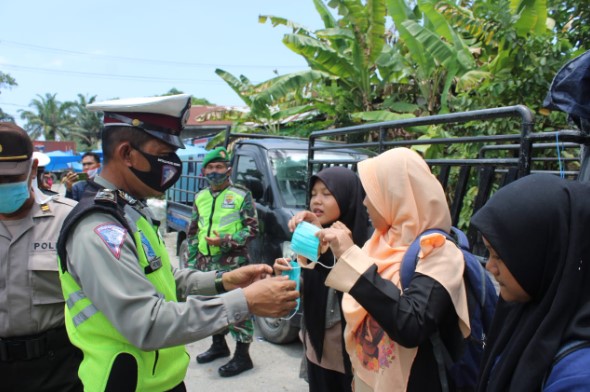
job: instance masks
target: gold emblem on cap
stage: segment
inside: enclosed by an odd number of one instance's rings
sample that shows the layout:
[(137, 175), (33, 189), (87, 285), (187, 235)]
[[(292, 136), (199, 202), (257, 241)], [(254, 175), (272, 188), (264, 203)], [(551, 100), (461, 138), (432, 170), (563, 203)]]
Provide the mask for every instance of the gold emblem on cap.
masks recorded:
[(142, 123), (141, 122), (139, 119), (133, 119), (132, 121), (132, 125), (137, 127), (138, 126)]
[(3, 146), (1, 143), (0, 145), (0, 152), (1, 154), (3, 150)]

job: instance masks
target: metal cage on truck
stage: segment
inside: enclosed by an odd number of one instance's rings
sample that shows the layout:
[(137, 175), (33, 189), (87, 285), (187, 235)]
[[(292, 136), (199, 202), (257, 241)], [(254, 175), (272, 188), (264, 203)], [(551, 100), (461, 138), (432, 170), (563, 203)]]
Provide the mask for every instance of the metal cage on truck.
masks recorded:
[[(477, 233), (468, 226), (470, 216), (481, 207), (498, 188), (530, 173), (547, 172), (573, 179), (588, 181), (589, 176), (587, 155), (590, 136), (587, 132), (579, 130), (563, 130), (534, 133), (534, 115), (527, 106), (511, 106), (360, 125), (336, 129), (312, 132), (309, 141), (308, 179), (316, 169), (337, 165), (345, 165), (356, 171), (357, 161), (334, 162), (317, 158), (318, 153), (331, 147), (319, 146), (319, 141), (327, 139), (368, 139), (368, 135), (374, 136), (374, 140), (349, 143), (348, 147), (369, 149), (379, 153), (394, 147), (423, 148), (439, 148), (443, 156), (432, 157), (426, 152), (425, 159), (443, 186), (448, 199), (453, 225), (465, 229), (475, 254), (483, 255), (484, 250), (477, 240)], [(406, 130), (413, 127), (439, 125), (448, 130), (454, 123), (468, 126), (470, 122), (480, 123), (507, 119), (514, 120), (513, 133), (505, 134), (405, 140), (391, 138), (389, 130)], [(457, 146), (464, 146), (463, 152), (472, 151), (470, 156), (456, 156)]]

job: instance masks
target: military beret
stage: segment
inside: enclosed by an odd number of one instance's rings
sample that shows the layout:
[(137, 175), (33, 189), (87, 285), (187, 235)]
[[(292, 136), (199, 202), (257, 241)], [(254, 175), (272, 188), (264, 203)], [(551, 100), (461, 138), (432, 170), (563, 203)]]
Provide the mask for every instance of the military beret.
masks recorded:
[(203, 168), (207, 166), (208, 163), (220, 161), (225, 162), (229, 162), (230, 160), (230, 156), (225, 147), (217, 147), (206, 154), (203, 160), (202, 165)]

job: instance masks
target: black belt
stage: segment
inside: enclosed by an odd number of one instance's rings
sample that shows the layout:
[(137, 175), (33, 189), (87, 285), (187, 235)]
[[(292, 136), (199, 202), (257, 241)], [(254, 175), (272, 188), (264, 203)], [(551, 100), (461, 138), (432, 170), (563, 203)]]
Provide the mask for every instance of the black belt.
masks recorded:
[(6, 338), (0, 338), (0, 362), (6, 362), (28, 360), (39, 358), (43, 356), (48, 352), (71, 345), (64, 326), (59, 328), (53, 329), (37, 335)]

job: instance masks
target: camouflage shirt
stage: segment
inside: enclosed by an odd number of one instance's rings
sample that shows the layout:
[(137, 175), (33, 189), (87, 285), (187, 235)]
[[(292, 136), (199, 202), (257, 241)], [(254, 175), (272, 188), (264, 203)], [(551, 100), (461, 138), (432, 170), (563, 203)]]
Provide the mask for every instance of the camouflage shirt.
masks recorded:
[[(255, 205), (250, 192), (247, 191), (239, 213), (242, 224), (242, 229), (232, 234), (227, 234), (222, 238), (220, 247), (222, 253), (212, 256), (201, 254), (198, 249), (198, 233), (199, 227), (198, 223), (201, 216), (195, 203), (193, 203), (191, 222), (187, 235), (189, 243), (189, 257), (188, 264), (190, 268), (195, 268), (202, 271), (223, 270), (229, 270), (234, 269), (241, 265), (248, 263), (247, 243), (257, 235), (258, 231), (258, 220)], [(213, 192), (209, 189), (214, 197), (218, 197), (222, 193), (226, 191), (229, 187), (236, 187), (235, 185), (231, 185), (220, 192)], [(240, 187), (242, 191), (246, 188)]]

